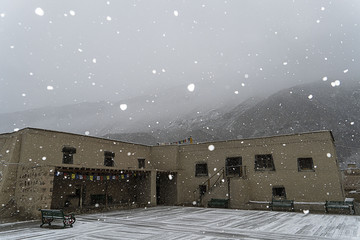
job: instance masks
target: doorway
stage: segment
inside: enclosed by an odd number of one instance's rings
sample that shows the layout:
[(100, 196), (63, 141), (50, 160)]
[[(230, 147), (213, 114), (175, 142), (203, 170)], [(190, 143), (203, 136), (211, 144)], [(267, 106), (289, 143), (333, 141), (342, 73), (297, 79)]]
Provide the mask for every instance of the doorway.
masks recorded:
[(157, 205), (175, 205), (177, 201), (177, 189), (176, 187), (177, 177), (176, 173), (170, 172), (157, 172), (156, 181), (156, 189)]

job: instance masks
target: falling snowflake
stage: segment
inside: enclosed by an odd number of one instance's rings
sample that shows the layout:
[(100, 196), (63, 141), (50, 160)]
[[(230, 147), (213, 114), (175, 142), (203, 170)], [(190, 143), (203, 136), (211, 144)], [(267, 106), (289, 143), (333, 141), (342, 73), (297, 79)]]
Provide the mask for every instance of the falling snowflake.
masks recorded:
[(175, 16), (177, 17), (179, 14), (180, 13), (176, 10), (175, 9), (173, 13), (174, 15)]
[(346, 73), (350, 70), (346, 69), (342, 72)]
[(327, 81), (328, 79), (326, 76), (322, 78), (323, 81)]
[(187, 86), (188, 91), (193, 92), (195, 89), (195, 85), (192, 83)]
[(213, 151), (215, 148), (215, 146), (213, 145), (209, 145), (208, 148), (209, 151)]
[(249, 78), (249, 74), (245, 74), (244, 77), (245, 78)]
[(340, 81), (338, 80), (333, 81), (335, 82), (331, 82), (331, 86), (333, 87), (340, 86)]
[(120, 104), (120, 108), (123, 112), (124, 111), (127, 109), (127, 104)]
[(69, 12), (71, 16), (75, 16), (75, 11), (74, 10), (70, 10)]
[(152, 71), (153, 74), (156, 74), (157, 72), (154, 68)]
[(111, 21), (113, 19), (109, 16), (107, 16), (106, 19), (107, 21)]
[(238, 94), (239, 94), (239, 91), (236, 91), (233, 93)]
[(39, 16), (43, 16), (44, 14), (44, 10), (41, 8), (39, 7), (35, 9), (35, 14), (37, 14)]
[(44, 155), (44, 157), (42, 157), (42, 160), (45, 161), (47, 159)]
[(1, 13), (0, 16), (2, 18), (6, 17), (5, 16), (5, 13)]
[(96, 63), (97, 61), (96, 57), (95, 59), (94, 57), (92, 60), (93, 63)]
[(16, 132), (20, 130), (19, 128), (16, 128), (12, 131)]
[(169, 180), (172, 180), (173, 179), (173, 175), (171, 174), (168, 175)]
[(85, 131), (85, 135), (89, 135), (91, 133), (89, 131)]
[(47, 90), (52, 91), (50, 90), (54, 90), (54, 87), (49, 85), (48, 87), (47, 85)]
[(287, 62), (283, 62), (283, 64), (285, 67), (288, 63)]
[(314, 96), (310, 94), (308, 97), (308, 99), (312, 99), (313, 97)]
[(327, 153), (327, 157), (330, 158), (332, 157), (332, 154), (331, 153)]

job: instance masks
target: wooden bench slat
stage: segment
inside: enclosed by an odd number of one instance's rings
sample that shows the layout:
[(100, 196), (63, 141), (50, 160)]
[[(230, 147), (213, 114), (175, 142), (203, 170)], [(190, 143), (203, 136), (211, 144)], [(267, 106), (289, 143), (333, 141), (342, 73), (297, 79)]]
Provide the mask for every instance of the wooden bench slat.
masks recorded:
[(208, 207), (219, 207), (228, 208), (229, 200), (230, 199), (210, 199), (212, 200), (208, 201)]
[(281, 199), (272, 199), (272, 201), (270, 203), (271, 210), (273, 210), (274, 207), (290, 207), (293, 212), (294, 210), (294, 202), (293, 200)]
[(330, 212), (328, 210), (329, 208), (338, 209), (349, 209), (350, 213), (350, 214), (354, 214), (354, 202), (352, 201), (326, 201), (325, 204), (325, 211), (326, 213)]

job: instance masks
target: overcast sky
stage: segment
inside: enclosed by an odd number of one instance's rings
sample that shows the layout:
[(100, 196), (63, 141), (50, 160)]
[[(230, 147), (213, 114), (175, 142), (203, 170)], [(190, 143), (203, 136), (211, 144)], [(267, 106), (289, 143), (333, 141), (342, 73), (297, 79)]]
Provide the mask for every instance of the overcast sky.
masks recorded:
[(0, 0), (0, 112), (9, 112), (37, 107), (59, 105), (87, 101), (117, 101), (130, 97), (174, 87), (185, 87), (192, 82), (196, 85), (195, 91), (202, 87), (213, 87), (214, 95), (222, 87), (231, 93), (246, 96), (263, 91), (270, 91), (312, 81), (323, 81), (326, 76), (328, 84), (336, 80), (345, 81), (360, 75), (360, 0), (315, 1), (311, 0), (246, 0), (223, 1), (169, 0), (133, 0), (129, 1), (99, 0), (63, 0), (59, 1), (37, 0)]

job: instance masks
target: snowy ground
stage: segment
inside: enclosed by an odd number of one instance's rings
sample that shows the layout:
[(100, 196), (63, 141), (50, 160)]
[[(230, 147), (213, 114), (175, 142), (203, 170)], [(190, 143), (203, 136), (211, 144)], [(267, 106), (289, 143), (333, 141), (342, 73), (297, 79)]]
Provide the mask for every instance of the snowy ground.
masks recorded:
[[(73, 228), (39, 228), (40, 221), (0, 224), (0, 239), (83, 239), (200, 239), (281, 239), (285, 240), (298, 239), (360, 239), (360, 216), (342, 215), (336, 215), (308, 214), (287, 212), (255, 211), (185, 207), (156, 207), (144, 209), (135, 209), (77, 216), (77, 220)], [(58, 226), (62, 226), (61, 222), (57, 221)]]

